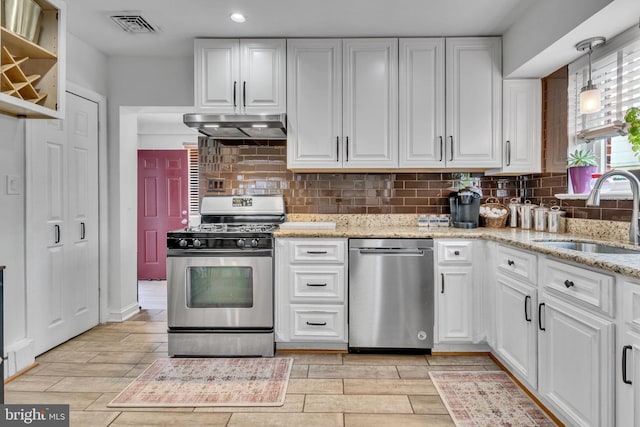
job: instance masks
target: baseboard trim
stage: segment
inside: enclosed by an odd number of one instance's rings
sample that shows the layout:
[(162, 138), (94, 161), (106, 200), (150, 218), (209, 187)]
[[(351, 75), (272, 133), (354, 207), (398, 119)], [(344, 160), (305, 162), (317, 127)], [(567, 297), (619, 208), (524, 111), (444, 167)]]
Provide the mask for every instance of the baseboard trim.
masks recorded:
[(135, 302), (125, 307), (119, 312), (113, 311), (110, 312), (107, 322), (119, 323), (124, 321), (139, 313), (140, 309), (138, 302)]
[(4, 384), (6, 384), (10, 382), (36, 367), (39, 366), (39, 362), (34, 362), (34, 363), (27, 367), (19, 371), (5, 379), (4, 380)]

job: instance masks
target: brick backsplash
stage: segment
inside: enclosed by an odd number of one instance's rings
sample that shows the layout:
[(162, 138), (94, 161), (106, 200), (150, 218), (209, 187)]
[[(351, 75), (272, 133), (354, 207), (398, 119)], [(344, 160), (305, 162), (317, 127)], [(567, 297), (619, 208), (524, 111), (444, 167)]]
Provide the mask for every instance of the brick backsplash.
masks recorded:
[[(449, 213), (447, 198), (454, 181), (451, 173), (295, 173), (286, 169), (286, 141), (252, 141), (248, 143), (201, 139), (199, 143), (200, 169), (200, 194), (284, 194), (287, 212), (305, 214), (432, 214)], [(567, 192), (567, 173), (548, 173), (514, 177), (486, 177), (478, 173), (474, 173), (480, 180), (484, 196), (496, 196), (503, 204), (513, 197), (523, 197), (535, 203), (557, 204), (567, 211), (567, 217), (629, 221), (631, 201), (602, 201), (601, 208), (586, 208), (583, 201), (560, 201), (552, 195)], [(215, 191), (212, 180), (225, 180), (220, 191)]]

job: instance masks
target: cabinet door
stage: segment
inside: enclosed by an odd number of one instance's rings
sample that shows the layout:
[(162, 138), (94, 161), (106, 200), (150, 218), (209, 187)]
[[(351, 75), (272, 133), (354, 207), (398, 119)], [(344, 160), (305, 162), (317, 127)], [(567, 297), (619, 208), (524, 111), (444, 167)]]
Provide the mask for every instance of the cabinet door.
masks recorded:
[(444, 149), (445, 106), (445, 74), (444, 39), (399, 39), (399, 168), (445, 167)]
[(321, 40), (303, 39), (301, 40), (287, 40), (287, 161), (289, 169), (314, 168), (332, 168), (341, 167), (343, 158), (342, 153), (342, 41), (338, 39)]
[(286, 82), (285, 73), (286, 63), (285, 59), (286, 53), (286, 41), (283, 39), (240, 40), (241, 60), (241, 103), (243, 112), (254, 114), (275, 113), (284, 113), (286, 109)]
[(438, 304), (438, 342), (473, 342), (473, 316), (472, 309), (473, 287), (472, 266), (463, 267), (457, 266), (455, 267), (439, 267), (436, 279), (436, 288)]
[(485, 38), (447, 38), (446, 43), (446, 69), (447, 73), (446, 90), (446, 127), (447, 165), (451, 167), (464, 167), (475, 168), (500, 166), (501, 128), (502, 109), (501, 42), (500, 38), (489, 37)]
[(351, 168), (397, 168), (398, 134), (398, 72), (398, 52), (397, 48), (398, 40), (394, 39), (349, 39), (343, 41), (343, 57), (344, 109), (343, 133), (345, 140), (343, 145), (344, 167)]
[(640, 333), (636, 330), (626, 326), (621, 349), (621, 370), (616, 369), (616, 375), (620, 375), (619, 380), (616, 381), (619, 387), (616, 399), (618, 409), (617, 420), (617, 425), (626, 426), (640, 427)]
[(541, 92), (540, 79), (528, 79), (524, 80), (503, 80), (503, 139), (504, 143), (502, 159), (503, 159), (502, 171), (512, 173), (537, 173), (541, 171)]
[(499, 273), (496, 277), (495, 322), (496, 329), (495, 344), (495, 350), (516, 376), (527, 383), (533, 388), (537, 388), (537, 326), (534, 312), (537, 307), (537, 293), (534, 287), (525, 285)]
[(240, 100), (240, 70), (239, 41), (228, 39), (196, 39), (194, 45), (195, 89), (194, 100), (197, 108), (204, 108), (212, 112), (239, 112)]
[(543, 291), (539, 308), (541, 313), (539, 336), (539, 392), (563, 418), (567, 419), (571, 425), (590, 426), (614, 426), (614, 350), (614, 323), (557, 299)]

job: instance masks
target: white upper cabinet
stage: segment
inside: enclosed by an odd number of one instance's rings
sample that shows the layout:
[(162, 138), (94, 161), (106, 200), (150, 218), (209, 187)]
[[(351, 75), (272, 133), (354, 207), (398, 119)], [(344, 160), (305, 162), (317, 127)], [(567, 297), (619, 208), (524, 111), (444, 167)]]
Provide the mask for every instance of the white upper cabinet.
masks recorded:
[(344, 86), (343, 103), (343, 143), (344, 159), (343, 166), (349, 168), (397, 168), (398, 123), (398, 39), (348, 39), (343, 42), (343, 82)]
[(539, 79), (516, 79), (503, 81), (503, 144), (502, 165), (500, 169), (489, 171), (491, 175), (496, 174), (513, 175), (520, 174), (537, 173), (541, 172), (541, 159), (542, 155), (541, 138), (541, 84)]
[(338, 39), (309, 39), (293, 40), (287, 41), (287, 73), (288, 77), (287, 98), (287, 156), (289, 168), (325, 168), (342, 167), (341, 143), (342, 129), (342, 41)]
[(194, 44), (195, 90), (195, 102), (197, 108), (211, 112), (260, 114), (267, 113), (282, 113), (286, 111), (286, 73), (285, 69), (286, 41), (282, 39), (235, 40), (231, 39), (196, 39)]
[(397, 39), (321, 39), (317, 40), (289, 40), (287, 61), (288, 89), (288, 168), (293, 169), (380, 169), (397, 167), (397, 65)]
[(399, 44), (399, 168), (436, 168), (445, 166), (444, 147), (445, 125), (445, 39), (417, 38), (415, 39), (400, 39)]
[(502, 91), (501, 58), (501, 39), (496, 37), (475, 38), (451, 38), (446, 40), (446, 127), (445, 156), (447, 167), (464, 168), (484, 168), (499, 167), (501, 163), (500, 149), (501, 145), (501, 111)]
[[(33, 26), (34, 34), (27, 34), (28, 30), (22, 31), (12, 27), (10, 18), (4, 19), (0, 33), (1, 54), (0, 59), (1, 70), (0, 113), (15, 116), (23, 116), (29, 118), (64, 118), (65, 88), (66, 77), (65, 73), (66, 57), (66, 11), (65, 2), (61, 0), (38, 0), (38, 4), (41, 9), (39, 25)], [(0, 12), (3, 17), (9, 6), (7, 1), (7, 9)]]

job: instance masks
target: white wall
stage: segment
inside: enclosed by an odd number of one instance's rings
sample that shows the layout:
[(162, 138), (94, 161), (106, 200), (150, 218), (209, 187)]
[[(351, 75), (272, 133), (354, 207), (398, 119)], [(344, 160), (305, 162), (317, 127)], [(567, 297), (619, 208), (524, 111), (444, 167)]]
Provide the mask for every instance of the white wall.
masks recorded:
[[(25, 174), (25, 154), (24, 121), (0, 114), (0, 183), (0, 265), (5, 265), (4, 278), (4, 342), (5, 354), (13, 352), (26, 337), (25, 244), (24, 240), (25, 230), (25, 194), (24, 190)], [(17, 176), (19, 183), (19, 195), (7, 195), (7, 175)], [(22, 367), (16, 368), (16, 361), (13, 356), (3, 366), (5, 370), (5, 376), (13, 373)]]
[(193, 57), (110, 57), (108, 62), (109, 136), (109, 231), (109, 269), (112, 275), (110, 282), (109, 297), (109, 320), (116, 321), (125, 319), (137, 311), (137, 148), (138, 142), (137, 115), (143, 106), (193, 106)]
[(67, 81), (75, 83), (82, 87), (93, 91), (103, 95), (107, 95), (107, 56), (85, 43), (84, 41), (68, 33), (67, 38)]

